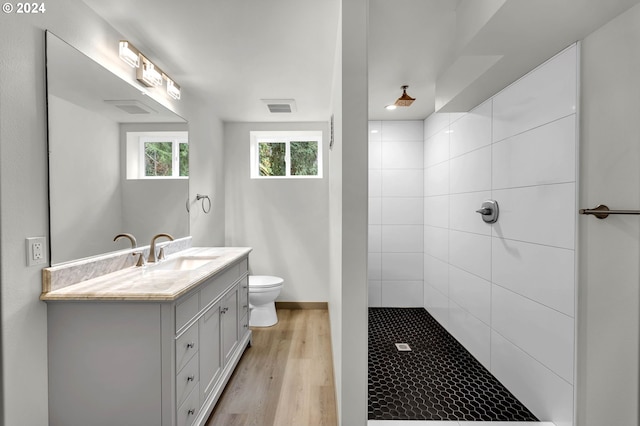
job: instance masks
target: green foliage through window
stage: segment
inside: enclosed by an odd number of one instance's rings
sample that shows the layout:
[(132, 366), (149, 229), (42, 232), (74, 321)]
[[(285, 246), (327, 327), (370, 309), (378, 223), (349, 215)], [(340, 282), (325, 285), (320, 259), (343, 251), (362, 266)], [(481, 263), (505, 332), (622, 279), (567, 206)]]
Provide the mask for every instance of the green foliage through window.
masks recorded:
[(179, 143), (179, 176), (189, 176), (189, 145), (186, 143)]
[(145, 166), (145, 176), (172, 176), (172, 167), (173, 151), (172, 142), (147, 142), (144, 144)]
[(266, 142), (264, 143), (259, 143), (259, 166), (260, 176), (286, 176), (286, 143), (282, 142)]
[(251, 178), (322, 178), (322, 131), (312, 131), (250, 131)]
[(290, 142), (291, 170), (291, 175), (302, 176), (316, 176), (318, 173), (318, 165), (317, 161), (318, 155), (318, 143), (315, 141), (310, 141), (306, 142)]
[(153, 140), (155, 141), (146, 141), (143, 143), (144, 151), (144, 177), (189, 177), (189, 146), (187, 142), (181, 142), (177, 140), (161, 141)]

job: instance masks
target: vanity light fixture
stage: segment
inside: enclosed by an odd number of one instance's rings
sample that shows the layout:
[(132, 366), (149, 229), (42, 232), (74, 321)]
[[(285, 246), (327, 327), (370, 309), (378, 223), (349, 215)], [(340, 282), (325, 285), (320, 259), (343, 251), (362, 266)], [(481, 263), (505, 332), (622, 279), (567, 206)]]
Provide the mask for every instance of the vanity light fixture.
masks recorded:
[(119, 43), (119, 57), (125, 62), (134, 68), (138, 68), (140, 65), (140, 53), (135, 47), (125, 40), (121, 40)]
[(162, 71), (158, 68), (150, 61), (142, 55), (140, 55), (142, 62), (141, 66), (137, 69), (136, 76), (137, 80), (141, 82), (148, 87), (162, 86), (163, 82)]
[(165, 75), (163, 75), (167, 82), (167, 94), (171, 97), (176, 100), (180, 100), (181, 96), (181, 93), (180, 86), (175, 83), (172, 79)]
[(163, 85), (165, 79), (167, 82), (166, 91), (168, 96), (176, 100), (180, 100), (181, 96), (180, 86), (154, 64), (130, 43), (126, 40), (120, 40), (119, 45), (119, 57), (133, 68), (136, 68), (136, 79), (147, 87), (159, 87)]

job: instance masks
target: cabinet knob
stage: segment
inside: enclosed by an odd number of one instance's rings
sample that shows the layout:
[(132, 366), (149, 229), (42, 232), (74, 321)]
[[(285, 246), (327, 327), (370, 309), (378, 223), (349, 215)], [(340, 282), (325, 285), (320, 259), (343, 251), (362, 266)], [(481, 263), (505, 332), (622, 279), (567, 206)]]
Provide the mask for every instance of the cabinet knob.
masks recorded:
[(248, 305), (246, 304), (244, 305), (243, 306), (244, 309), (248, 308)]
[(189, 414), (187, 415), (194, 415), (195, 413), (195, 409), (189, 409), (187, 413)]
[(244, 328), (248, 328), (248, 324), (244, 324), (243, 326)]
[(189, 349), (190, 349), (195, 347), (195, 343), (193, 342), (189, 342), (189, 344), (188, 342), (186, 346), (188, 350)]
[(188, 376), (187, 378), (187, 382), (194, 381), (195, 377), (196, 376), (191, 375), (193, 376)]

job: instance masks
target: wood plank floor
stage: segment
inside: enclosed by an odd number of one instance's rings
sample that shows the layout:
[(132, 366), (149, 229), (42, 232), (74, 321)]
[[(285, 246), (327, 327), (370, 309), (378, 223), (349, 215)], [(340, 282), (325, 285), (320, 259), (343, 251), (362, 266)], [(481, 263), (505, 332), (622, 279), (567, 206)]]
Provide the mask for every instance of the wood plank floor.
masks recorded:
[(207, 422), (206, 426), (289, 426), (294, 425), (333, 426), (337, 425), (336, 407), (328, 311), (312, 309), (296, 310), (278, 309), (279, 323), (273, 327), (263, 328), (253, 328), (253, 345), (246, 350), (218, 403)]

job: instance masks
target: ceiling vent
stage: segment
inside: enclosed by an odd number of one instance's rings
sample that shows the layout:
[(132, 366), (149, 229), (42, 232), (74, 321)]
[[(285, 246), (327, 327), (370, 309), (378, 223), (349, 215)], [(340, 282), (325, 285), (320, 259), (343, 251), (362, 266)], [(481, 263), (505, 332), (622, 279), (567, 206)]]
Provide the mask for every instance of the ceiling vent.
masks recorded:
[(270, 113), (292, 113), (297, 111), (296, 104), (294, 99), (262, 99), (262, 102), (265, 103)]
[(141, 102), (135, 100), (105, 100), (104, 102), (122, 110), (129, 114), (135, 115), (146, 114), (154, 114), (158, 112), (154, 110)]

